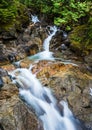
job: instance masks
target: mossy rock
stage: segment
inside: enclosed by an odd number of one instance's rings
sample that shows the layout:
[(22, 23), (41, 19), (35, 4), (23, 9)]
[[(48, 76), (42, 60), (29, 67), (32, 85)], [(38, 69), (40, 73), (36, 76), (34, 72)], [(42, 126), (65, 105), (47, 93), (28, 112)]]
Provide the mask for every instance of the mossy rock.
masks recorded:
[(17, 14), (15, 18), (15, 19), (9, 21), (11, 22), (2, 23), (4, 24), (0, 23), (0, 31), (1, 33), (5, 31), (11, 32), (10, 31), (13, 27), (13, 29), (16, 28), (14, 29), (20, 31), (24, 25), (26, 27), (29, 23), (29, 21), (28, 10), (26, 6), (20, 3), (17, 8)]
[(18, 17), (17, 15), (15, 23), (15, 27), (17, 30), (21, 30), (21, 27), (26, 27), (29, 23), (29, 19), (28, 12), (27, 8), (23, 5), (21, 4), (18, 9)]
[(69, 37), (71, 44), (71, 46), (70, 46), (72, 50), (76, 52), (78, 54), (83, 54), (81, 53), (88, 54), (91, 50), (92, 52), (92, 35), (91, 37), (92, 33), (91, 28), (92, 28), (90, 24), (90, 26), (88, 25), (82, 25), (75, 27), (73, 31), (70, 33)]

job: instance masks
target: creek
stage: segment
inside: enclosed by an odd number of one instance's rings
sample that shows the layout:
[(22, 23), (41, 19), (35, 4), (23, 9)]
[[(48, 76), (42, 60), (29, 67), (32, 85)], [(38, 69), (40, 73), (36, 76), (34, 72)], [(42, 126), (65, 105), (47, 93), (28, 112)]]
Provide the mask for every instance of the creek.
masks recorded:
[[(30, 65), (29, 69), (21, 68), (19, 68), (10, 73), (11, 78), (13, 83), (19, 88), (19, 94), (22, 101), (28, 106), (29, 110), (32, 109), (35, 113), (38, 119), (43, 125), (44, 130), (86, 130), (86, 129), (82, 123), (75, 117), (69, 108), (67, 102), (65, 101), (61, 101), (58, 103), (57, 99), (54, 97), (52, 91), (48, 88), (42, 85), (38, 79), (37, 79), (35, 74), (32, 74), (31, 69), (32, 69), (32, 65)], [(49, 48), (51, 39), (55, 35), (57, 31), (57, 27), (53, 26), (50, 26), (49, 33), (48, 37), (44, 40), (43, 45), (43, 47), (44, 51), (38, 53), (32, 56), (29, 56), (28, 59), (36, 61), (39, 60), (55, 60), (58, 58), (53, 57), (53, 52), (50, 52)], [(37, 17), (32, 15), (32, 20), (34, 23), (35, 24), (36, 22), (40, 22), (38, 18)], [(70, 64), (75, 65), (77, 64), (71, 63), (71, 61), (65, 61), (62, 63), (66, 64)], [(66, 33), (65, 36), (66, 38)]]

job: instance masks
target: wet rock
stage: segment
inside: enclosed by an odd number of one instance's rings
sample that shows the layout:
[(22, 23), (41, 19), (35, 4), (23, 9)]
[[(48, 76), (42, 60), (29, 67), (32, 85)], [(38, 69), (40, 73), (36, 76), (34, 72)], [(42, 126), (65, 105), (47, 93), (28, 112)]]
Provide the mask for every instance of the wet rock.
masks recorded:
[(3, 53), (4, 48), (4, 44), (0, 44), (0, 55), (4, 54)]
[(17, 37), (16, 29), (12, 28), (8, 31), (6, 31), (2, 32), (2, 39), (5, 40), (10, 40), (18, 38)]
[(9, 62), (8, 58), (5, 56), (0, 56), (0, 66), (6, 64), (10, 63)]
[(67, 39), (63, 41), (63, 45), (64, 43), (68, 48), (70, 45), (70, 41), (68, 37)]
[(1, 68), (0, 69), (0, 77), (3, 77), (8, 75), (7, 71)]
[(32, 44), (29, 46), (25, 46), (24, 49), (27, 56), (33, 55), (37, 53), (39, 50), (39, 48), (37, 44)]
[(39, 65), (42, 63), (42, 61), (40, 61), (41, 63), (37, 63), (32, 69), (33, 72), (36, 73), (37, 73), (37, 77), (39, 78), (43, 85), (50, 86), (53, 91), (55, 96), (56, 96), (59, 101), (63, 100), (67, 100), (71, 109), (77, 117), (85, 122), (92, 122), (92, 99), (89, 93), (90, 92), (90, 88), (92, 83), (92, 76), (87, 74), (80, 71), (79, 68), (71, 65), (65, 65), (58, 62), (54, 63), (47, 62), (43, 62), (43, 66)]
[(2, 77), (0, 77), (0, 89), (3, 87), (4, 83)]
[[(87, 74), (80, 71), (79, 68), (72, 65), (64, 65), (64, 63), (57, 61), (50, 62), (52, 61), (45, 61), (45, 60), (34, 63), (29, 60), (26, 59), (26, 60), (20, 62), (20, 66), (24, 68), (28, 68), (30, 67), (30, 63), (32, 63), (33, 66), (32, 71), (40, 80), (43, 85), (51, 87), (53, 93), (59, 101), (63, 100), (67, 100), (69, 105), (69, 106), (76, 116), (77, 117), (82, 120), (86, 122), (87, 125), (89, 125), (89, 122), (92, 122), (92, 99), (89, 93), (92, 82), (92, 76)], [(30, 112), (30, 110), (22, 103), (18, 97), (18, 91), (16, 87), (17, 86), (12, 85), (10, 80), (9, 82), (7, 77), (4, 81), (5, 81), (5, 86), (3, 87), (2, 88), (0, 95), (0, 108), (1, 111), (0, 116), (0, 122), (5, 130), (17, 130), (15, 129), (23, 130), (27, 130), (42, 129), (42, 125), (38, 122), (34, 114)], [(8, 67), (5, 66), (7, 71), (8, 68), (8, 70), (12, 67)]]
[(12, 84), (8, 84), (3, 87), (1, 92), (0, 93), (0, 127), (1, 125), (0, 129), (3, 130), (1, 129), (8, 130), (38, 130), (39, 125), (40, 125), (35, 116), (35, 114), (33, 114), (30, 110), (30, 108), (29, 110), (18, 97), (18, 91), (16, 86)]
[(23, 41), (26, 42), (30, 41), (30, 39), (31, 39), (29, 34), (24, 34), (23, 37)]
[(91, 73), (92, 71), (92, 53), (88, 54), (90, 55), (85, 56), (85, 58), (84, 59), (87, 64), (87, 68)]
[(61, 48), (62, 50), (66, 50), (67, 48), (68, 47), (64, 44), (61, 44)]
[(11, 63), (15, 61), (16, 61), (16, 57), (15, 53), (12, 53), (8, 55), (8, 58)]
[(32, 61), (27, 59), (23, 60), (20, 62), (20, 67), (23, 68), (29, 68), (32, 63)]
[[(12, 64), (9, 64), (1, 66), (1, 70), (2, 68), (4, 72), (6, 72), (7, 75), (7, 71), (9, 72), (10, 70), (10, 72), (14, 70), (15, 70), (15, 66)], [(4, 76), (8, 76), (6, 75), (4, 75)]]

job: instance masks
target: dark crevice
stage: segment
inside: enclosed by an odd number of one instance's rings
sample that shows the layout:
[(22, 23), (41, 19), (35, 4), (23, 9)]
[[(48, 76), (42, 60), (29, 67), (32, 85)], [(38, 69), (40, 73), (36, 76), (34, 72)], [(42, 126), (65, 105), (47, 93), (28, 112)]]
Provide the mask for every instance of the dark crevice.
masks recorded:
[(0, 130), (4, 130), (4, 129), (1, 123), (0, 124)]

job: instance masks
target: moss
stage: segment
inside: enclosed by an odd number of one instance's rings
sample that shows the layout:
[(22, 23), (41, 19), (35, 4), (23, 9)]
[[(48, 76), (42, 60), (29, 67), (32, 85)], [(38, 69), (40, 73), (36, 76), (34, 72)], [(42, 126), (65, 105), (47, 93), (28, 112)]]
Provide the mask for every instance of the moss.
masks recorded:
[(26, 6), (23, 5), (23, 4), (20, 4), (19, 8), (18, 6), (18, 17), (17, 15), (15, 23), (16, 29), (20, 30), (21, 26), (25, 25), (26, 27), (26, 25), (29, 21), (28, 11), (27, 10)]
[(3, 29), (4, 31), (8, 31), (12, 28), (15, 28), (17, 30), (21, 30), (21, 28), (22, 26), (27, 24), (29, 22), (29, 18), (28, 13), (26, 6), (20, 3), (18, 7), (17, 8), (17, 13), (16, 17), (12, 22), (10, 19), (10, 22), (5, 22), (7, 23), (0, 24), (0, 30), (2, 33)]
[(91, 50), (92, 52), (92, 28), (91, 30), (92, 26), (92, 25), (88, 26), (90, 25), (81, 25), (74, 28), (74, 29), (69, 36), (72, 48), (75, 48), (73, 49), (77, 51), (78, 50), (82, 52), (82, 53), (86, 53), (87, 55)]

